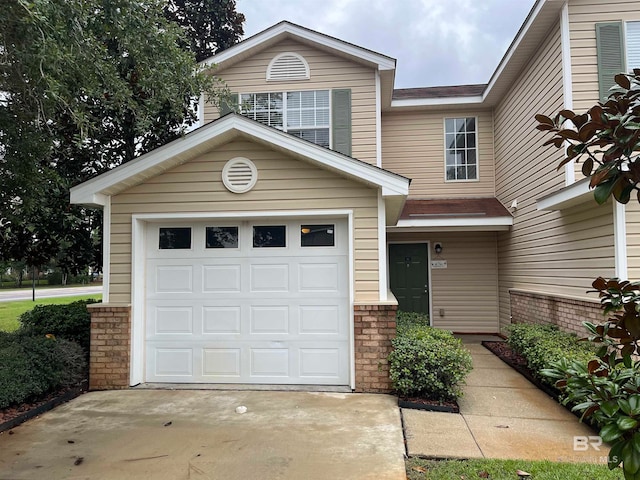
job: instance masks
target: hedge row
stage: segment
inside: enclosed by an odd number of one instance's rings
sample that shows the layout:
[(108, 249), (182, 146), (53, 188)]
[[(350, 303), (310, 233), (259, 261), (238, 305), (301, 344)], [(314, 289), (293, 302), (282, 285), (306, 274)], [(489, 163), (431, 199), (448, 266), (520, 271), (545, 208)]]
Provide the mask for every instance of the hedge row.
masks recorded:
[(511, 348), (525, 358), (528, 368), (543, 382), (553, 386), (553, 382), (539, 373), (543, 369), (550, 368), (552, 363), (564, 358), (570, 360), (577, 360), (586, 364), (591, 359), (595, 357), (595, 348), (590, 342), (580, 342), (576, 335), (559, 330), (557, 326), (545, 324), (530, 324), (520, 323), (511, 325), (507, 328), (508, 336), (507, 342)]
[(460, 340), (454, 337), (451, 332), (430, 327), (427, 316), (413, 313), (397, 312), (397, 336), (392, 342), (394, 349), (389, 356), (390, 366), (390, 375), (394, 388), (399, 395), (407, 397), (418, 397), (438, 401), (452, 401), (462, 395), (461, 386), (472, 367), (471, 355), (463, 346)]
[(75, 302), (65, 305), (43, 305), (23, 314), (20, 318), (21, 326), (13, 333), (0, 332), (0, 409), (13, 405), (35, 400), (44, 395), (62, 388), (76, 385), (86, 377), (88, 363), (90, 324), (90, 315), (86, 307), (88, 303), (94, 303), (93, 300)]

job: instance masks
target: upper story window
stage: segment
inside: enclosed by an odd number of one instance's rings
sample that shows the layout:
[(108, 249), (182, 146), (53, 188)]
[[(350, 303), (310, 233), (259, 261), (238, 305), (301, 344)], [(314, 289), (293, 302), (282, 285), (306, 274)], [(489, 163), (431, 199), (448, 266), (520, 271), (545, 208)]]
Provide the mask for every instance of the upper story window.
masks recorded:
[(445, 118), (445, 155), (446, 177), (446, 181), (455, 181), (478, 180), (477, 130), (477, 122), (475, 117), (464, 117), (460, 118)]
[(631, 71), (635, 68), (640, 68), (640, 21), (626, 22), (626, 43), (627, 65), (627, 71)]
[(614, 77), (621, 72), (626, 71), (630, 72), (635, 68), (640, 68), (640, 21), (616, 22), (595, 23), (597, 55), (597, 64), (600, 100), (604, 102), (611, 92), (611, 89), (616, 87)]
[(330, 137), (330, 97), (329, 90), (278, 92), (240, 94), (240, 113), (260, 122), (287, 132), (309, 141), (328, 148), (331, 146)]

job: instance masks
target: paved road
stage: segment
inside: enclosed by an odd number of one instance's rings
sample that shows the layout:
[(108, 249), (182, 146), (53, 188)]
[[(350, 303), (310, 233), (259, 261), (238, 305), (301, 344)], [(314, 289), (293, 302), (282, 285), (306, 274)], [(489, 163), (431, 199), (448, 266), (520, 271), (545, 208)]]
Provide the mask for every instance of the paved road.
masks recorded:
[[(36, 300), (46, 298), (63, 297), (81, 295), (85, 295), (98, 294), (102, 293), (102, 286), (88, 286), (86, 287), (45, 288), (40, 289), (36, 288), (35, 296)], [(23, 288), (25, 289), (13, 290), (0, 290), (0, 302), (12, 301), (30, 299), (32, 298), (32, 289)]]

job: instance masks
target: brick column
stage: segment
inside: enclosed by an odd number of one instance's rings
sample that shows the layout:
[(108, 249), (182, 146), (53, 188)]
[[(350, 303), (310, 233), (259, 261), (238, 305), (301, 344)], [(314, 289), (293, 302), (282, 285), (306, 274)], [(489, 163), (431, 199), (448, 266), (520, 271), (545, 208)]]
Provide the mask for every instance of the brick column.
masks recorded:
[(88, 305), (91, 317), (90, 353), (89, 370), (89, 390), (104, 390), (129, 388), (130, 352), (131, 339), (130, 322), (130, 305), (113, 305), (96, 303)]
[(511, 317), (512, 323), (556, 324), (559, 329), (570, 333), (574, 333), (581, 337), (586, 336), (587, 332), (581, 322), (587, 321), (597, 324), (605, 320), (598, 300), (593, 301), (573, 299), (572, 298), (513, 289), (510, 290)]
[(354, 305), (354, 312), (355, 374), (355, 384), (357, 392), (379, 393), (387, 393), (391, 391), (391, 383), (389, 375), (389, 363), (387, 358), (392, 349), (391, 341), (396, 335), (396, 305)]

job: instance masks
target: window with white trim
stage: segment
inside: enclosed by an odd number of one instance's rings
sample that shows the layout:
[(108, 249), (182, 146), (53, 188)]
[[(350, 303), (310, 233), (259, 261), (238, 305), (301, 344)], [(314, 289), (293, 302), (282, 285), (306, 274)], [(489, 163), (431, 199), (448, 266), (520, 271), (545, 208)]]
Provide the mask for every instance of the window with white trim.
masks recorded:
[(329, 90), (315, 90), (310, 91), (276, 92), (240, 94), (240, 113), (248, 117), (265, 124), (279, 129), (319, 145), (330, 148), (330, 99)]
[(455, 181), (478, 180), (478, 175), (477, 132), (477, 122), (475, 117), (464, 117), (460, 118), (445, 118), (445, 157), (446, 181)]
[(626, 49), (627, 71), (631, 71), (635, 68), (640, 68), (640, 21), (626, 22)]

